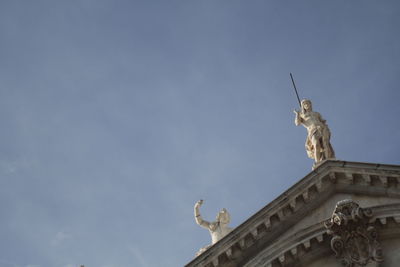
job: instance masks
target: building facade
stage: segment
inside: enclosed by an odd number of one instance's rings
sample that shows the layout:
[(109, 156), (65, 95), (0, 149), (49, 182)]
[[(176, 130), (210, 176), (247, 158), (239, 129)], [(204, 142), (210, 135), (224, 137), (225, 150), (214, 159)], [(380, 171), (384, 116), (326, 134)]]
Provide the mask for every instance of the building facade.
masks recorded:
[(358, 266), (367, 266), (396, 267), (400, 266), (400, 166), (331, 160), (327, 160), (306, 176), (211, 247), (187, 264), (186, 267), (234, 267), (238, 266), (251, 267), (286, 267), (305, 266), (309, 267)]

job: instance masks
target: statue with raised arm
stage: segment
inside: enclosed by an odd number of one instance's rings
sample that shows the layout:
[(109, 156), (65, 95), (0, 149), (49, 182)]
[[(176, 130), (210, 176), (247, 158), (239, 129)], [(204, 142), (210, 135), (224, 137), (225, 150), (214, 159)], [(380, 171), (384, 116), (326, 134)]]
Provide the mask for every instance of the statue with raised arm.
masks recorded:
[(296, 115), (295, 120), (296, 127), (301, 124), (307, 129), (307, 136), (305, 146), (308, 156), (315, 161), (313, 168), (317, 167), (323, 160), (335, 158), (335, 153), (330, 143), (330, 138), (331, 134), (328, 126), (326, 122), (319, 113), (312, 110), (312, 104), (310, 100), (306, 99), (301, 101), (301, 111), (294, 110)]
[(194, 214), (196, 223), (202, 227), (208, 229), (211, 235), (212, 244), (205, 247), (199, 250), (196, 254), (197, 257), (199, 255), (207, 249), (225, 236), (232, 231), (232, 228), (228, 227), (230, 220), (230, 215), (226, 209), (224, 208), (218, 213), (216, 217), (216, 221), (212, 222), (205, 221), (200, 214), (200, 207), (203, 203), (203, 199), (196, 202), (194, 209)]

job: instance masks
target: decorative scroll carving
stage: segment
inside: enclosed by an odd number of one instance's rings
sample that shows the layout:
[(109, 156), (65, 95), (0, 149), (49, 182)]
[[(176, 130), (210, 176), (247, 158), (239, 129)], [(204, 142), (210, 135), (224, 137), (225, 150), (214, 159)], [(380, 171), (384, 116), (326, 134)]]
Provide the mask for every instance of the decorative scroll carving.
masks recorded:
[(344, 266), (352, 267), (359, 266), (365, 266), (371, 261), (382, 262), (383, 260), (382, 250), (378, 241), (378, 235), (374, 226), (369, 223), (369, 218), (372, 217), (372, 210), (367, 208), (365, 209), (361, 208), (357, 203), (351, 200), (342, 200), (337, 203), (331, 218), (325, 222), (325, 226), (329, 235), (333, 235), (331, 242), (331, 247)]

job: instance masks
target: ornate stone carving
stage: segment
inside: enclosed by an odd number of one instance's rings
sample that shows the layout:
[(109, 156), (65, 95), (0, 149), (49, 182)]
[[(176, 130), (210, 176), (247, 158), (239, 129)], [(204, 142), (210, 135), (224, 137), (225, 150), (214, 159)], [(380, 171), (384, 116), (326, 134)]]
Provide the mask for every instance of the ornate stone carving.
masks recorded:
[(356, 202), (347, 199), (338, 202), (331, 218), (324, 223), (328, 234), (333, 236), (331, 240), (331, 248), (336, 253), (336, 257), (341, 261), (343, 265), (351, 267), (356, 266), (365, 266), (371, 261), (382, 262), (383, 260), (382, 250), (378, 241), (378, 235), (374, 226), (369, 223), (369, 218), (372, 217), (372, 212), (370, 208), (362, 209)]
[(210, 233), (212, 240), (212, 244), (202, 248), (196, 253), (196, 257), (202, 253), (212, 245), (219, 241), (221, 239), (230, 232), (232, 231), (232, 228), (228, 227), (230, 220), (230, 215), (226, 209), (224, 208), (218, 213), (216, 217), (216, 221), (213, 222), (209, 222), (203, 219), (200, 214), (200, 207), (203, 203), (203, 200), (199, 200), (194, 207), (194, 214), (196, 223), (202, 227), (207, 229)]
[(319, 113), (312, 110), (312, 105), (311, 100), (305, 99), (301, 101), (301, 111), (294, 110), (296, 115), (295, 120), (295, 125), (303, 125), (307, 130), (307, 137), (305, 145), (306, 150), (309, 157), (315, 160), (314, 164), (313, 169), (317, 167), (323, 160), (335, 158), (335, 153), (332, 147), (330, 142), (330, 138), (331, 134), (328, 126), (326, 122)]

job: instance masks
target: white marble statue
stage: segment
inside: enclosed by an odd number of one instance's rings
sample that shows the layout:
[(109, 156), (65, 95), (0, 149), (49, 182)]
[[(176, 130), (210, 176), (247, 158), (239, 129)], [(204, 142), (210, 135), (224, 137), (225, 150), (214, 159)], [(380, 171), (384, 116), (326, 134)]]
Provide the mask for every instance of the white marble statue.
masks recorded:
[(226, 209), (224, 208), (218, 213), (216, 217), (216, 221), (212, 222), (205, 221), (200, 214), (200, 207), (203, 203), (203, 199), (196, 202), (194, 209), (194, 214), (196, 223), (202, 227), (208, 229), (211, 235), (212, 244), (205, 247), (199, 250), (196, 255), (200, 254), (221, 239), (230, 232), (232, 231), (232, 228), (228, 227), (230, 220), (230, 215)]
[(305, 99), (301, 101), (301, 111), (294, 110), (296, 115), (295, 120), (296, 127), (301, 124), (306, 128), (308, 133), (305, 146), (308, 156), (315, 160), (314, 167), (315, 167), (324, 160), (329, 159), (335, 159), (335, 153), (330, 143), (330, 138), (331, 134), (328, 126), (326, 122), (319, 113), (312, 110), (312, 105), (311, 100)]

